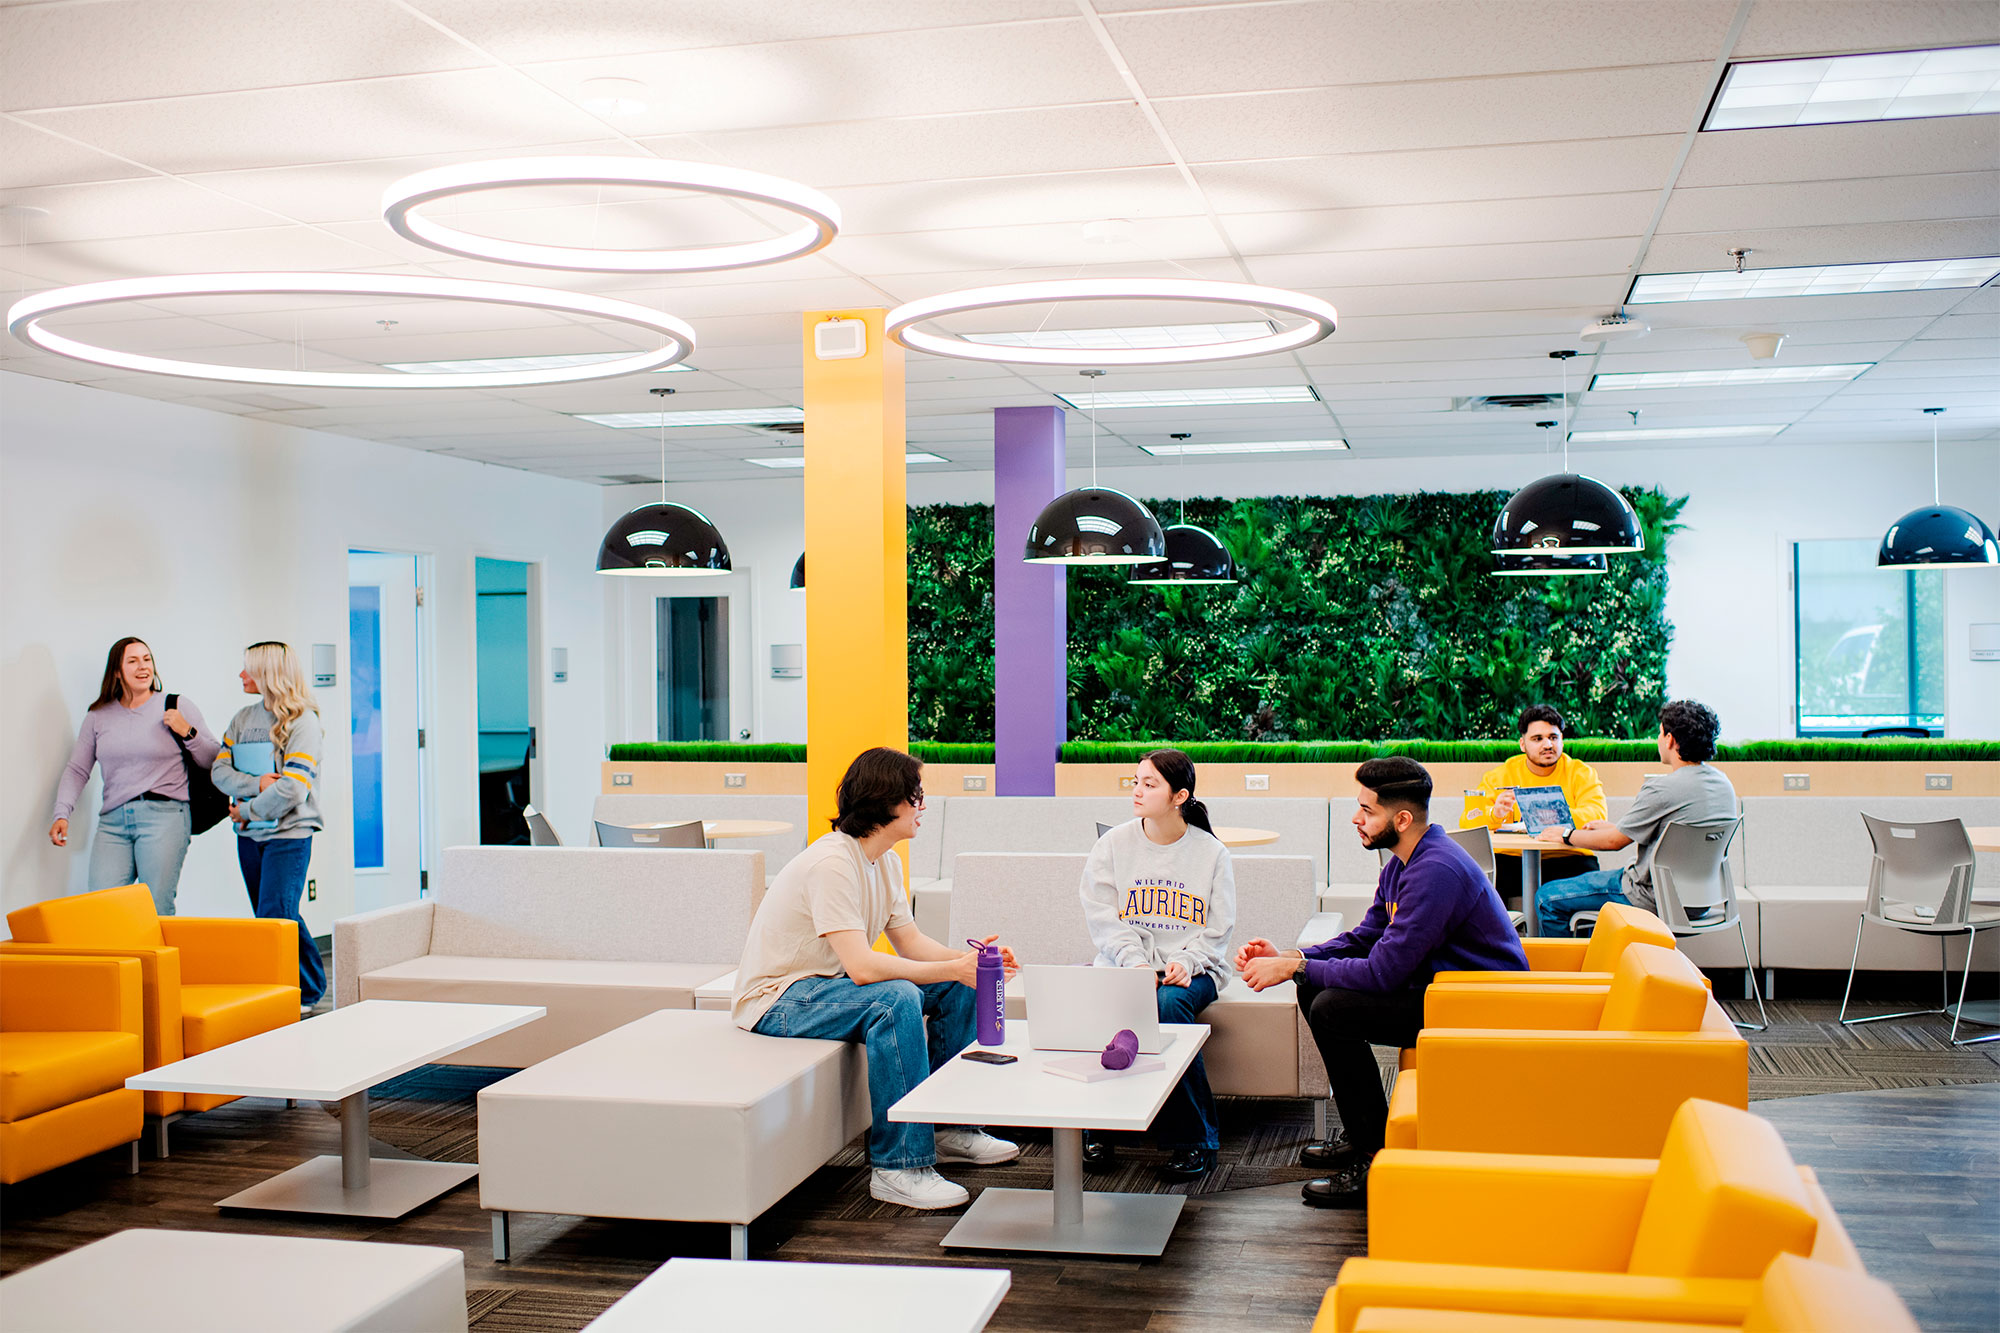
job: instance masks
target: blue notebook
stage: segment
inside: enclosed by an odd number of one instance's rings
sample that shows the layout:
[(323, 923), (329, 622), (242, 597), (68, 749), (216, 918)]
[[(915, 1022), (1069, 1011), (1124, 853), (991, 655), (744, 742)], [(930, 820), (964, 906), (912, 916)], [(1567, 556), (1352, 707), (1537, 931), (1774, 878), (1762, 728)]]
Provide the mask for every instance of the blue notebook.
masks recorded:
[[(232, 747), (230, 762), (237, 771), (246, 775), (256, 777), (277, 772), (277, 755), (273, 743), (267, 742), (237, 742)], [(277, 829), (280, 820), (253, 820), (240, 825), (243, 832), (267, 832)]]

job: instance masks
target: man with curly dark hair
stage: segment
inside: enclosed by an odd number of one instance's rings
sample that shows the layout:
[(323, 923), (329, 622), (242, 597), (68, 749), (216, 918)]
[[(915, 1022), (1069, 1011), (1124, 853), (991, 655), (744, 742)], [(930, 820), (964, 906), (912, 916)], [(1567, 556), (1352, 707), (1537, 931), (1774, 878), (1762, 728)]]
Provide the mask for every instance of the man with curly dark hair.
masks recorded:
[(1733, 818), (1738, 812), (1738, 799), (1728, 778), (1710, 762), (1715, 754), (1720, 721), (1712, 710), (1696, 701), (1676, 700), (1662, 707), (1657, 748), (1669, 772), (1647, 778), (1626, 814), (1619, 821), (1596, 820), (1575, 828), (1559, 827), (1543, 831), (1542, 840), (1594, 851), (1615, 851), (1637, 844), (1636, 858), (1632, 866), (1591, 872), (1542, 887), (1537, 904), (1543, 936), (1570, 936), (1569, 920), (1573, 913), (1596, 910), (1611, 901), (1651, 909), (1655, 902), (1652, 879), (1653, 857), (1667, 824)]

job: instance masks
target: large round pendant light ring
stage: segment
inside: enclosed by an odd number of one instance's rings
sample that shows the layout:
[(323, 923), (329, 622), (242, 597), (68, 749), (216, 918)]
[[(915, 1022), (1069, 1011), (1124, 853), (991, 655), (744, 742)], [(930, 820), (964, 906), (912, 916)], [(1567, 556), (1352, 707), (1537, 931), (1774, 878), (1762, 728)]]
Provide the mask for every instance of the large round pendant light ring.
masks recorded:
[[(1100, 278), (1024, 283), (970, 289), (910, 302), (889, 312), (885, 333), (908, 349), (949, 357), (1001, 363), (1066, 367), (1147, 366), (1208, 362), (1289, 352), (1321, 340), (1335, 332), (1336, 312), (1332, 304), (1304, 294), (1255, 285), (1193, 279)], [(1305, 322), (1265, 336), (1186, 346), (1096, 349), (1010, 346), (975, 342), (954, 335), (924, 331), (916, 326), (946, 316), (1021, 306), (1098, 301), (1165, 301), (1257, 307), (1300, 317)]]
[[(629, 302), (526, 285), (456, 279), (359, 273), (246, 272), (119, 279), (54, 289), (21, 299), (8, 312), (8, 330), (25, 342), (58, 355), (113, 368), (207, 380), (309, 388), (490, 389), (598, 380), (661, 368), (683, 360), (695, 350), (695, 331), (683, 321)], [(43, 321), (65, 312), (118, 303), (190, 297), (266, 295), (362, 296), (395, 299), (442, 299), (522, 307), (631, 325), (667, 339), (663, 346), (601, 363), (543, 369), (483, 372), (358, 372), (228, 366), (130, 353), (83, 342), (43, 328)]]
[[(531, 267), (609, 273), (686, 273), (731, 270), (772, 264), (814, 253), (834, 240), (841, 226), (839, 207), (822, 192), (782, 178), (715, 164), (630, 157), (530, 157), (460, 164), (419, 172), (389, 185), (382, 199), (383, 220), (398, 234), (415, 243), (463, 257)], [(620, 250), (535, 244), (479, 235), (446, 225), (416, 210), (441, 200), (484, 192), (535, 187), (594, 186), (662, 188), (731, 198), (784, 210), (804, 218), (804, 225), (776, 237), (735, 244), (643, 250)]]

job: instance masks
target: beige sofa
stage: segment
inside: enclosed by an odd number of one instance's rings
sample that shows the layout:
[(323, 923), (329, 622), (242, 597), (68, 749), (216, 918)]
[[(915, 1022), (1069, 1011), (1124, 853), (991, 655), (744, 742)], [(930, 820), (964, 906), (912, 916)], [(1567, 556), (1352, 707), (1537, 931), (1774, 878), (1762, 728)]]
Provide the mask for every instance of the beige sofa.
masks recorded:
[[(950, 938), (956, 940), (998, 933), (1025, 963), (1088, 964), (1095, 955), (1084, 921), (1078, 894), (1087, 854), (962, 853), (955, 859)], [(1292, 982), (1254, 993), (1232, 974), (1201, 1020), (1212, 1028), (1203, 1052), (1212, 1088), (1221, 1095), (1322, 1098), (1327, 1092), (1324, 1067), (1297, 1012)], [(1245, 857), (1234, 860), (1239, 916), (1231, 947), (1256, 935), (1290, 948), (1313, 914), (1315, 895), (1308, 857)], [(1008, 1016), (1027, 1019), (1033, 1005), (1023, 977), (1008, 982)], [(1330, 935), (1339, 924), (1321, 921)]]
[(373, 998), (541, 1005), (549, 1011), (543, 1020), (455, 1053), (445, 1063), (513, 1067), (528, 1066), (659, 1009), (692, 1009), (694, 988), (734, 968), (765, 880), (761, 852), (481, 846), (447, 848), (427, 899), (339, 920), (335, 926), (334, 990), (339, 1006)]

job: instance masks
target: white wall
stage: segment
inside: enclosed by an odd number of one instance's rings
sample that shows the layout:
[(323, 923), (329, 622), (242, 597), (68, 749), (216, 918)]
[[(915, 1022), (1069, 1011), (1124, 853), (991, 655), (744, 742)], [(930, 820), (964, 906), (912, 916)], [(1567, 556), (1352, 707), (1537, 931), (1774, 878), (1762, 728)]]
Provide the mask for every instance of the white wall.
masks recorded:
[[(8, 909), (82, 887), (98, 797), (95, 779), (79, 802), (67, 851), (51, 847), (46, 835), (55, 786), (113, 640), (136, 633), (153, 646), (165, 685), (195, 701), (218, 732), (244, 700), (234, 679), (245, 644), (263, 638), (339, 644), (339, 685), (319, 692), (329, 751), (319, 798), (327, 827), (315, 842), (312, 871), (320, 892), (306, 919), (323, 934), (352, 898), (346, 573), (349, 548), (419, 553), (428, 560), (425, 615), (433, 665), (425, 684), (434, 795), (430, 847), (477, 840), (474, 558), (481, 555), (542, 563), (543, 645), (570, 648), (569, 681), (549, 683), (545, 650), (534, 665), (542, 716), (542, 789), (557, 827), (585, 828), (603, 754), (603, 602), (593, 558), (604, 527), (598, 487), (31, 377), (0, 374), (0, 755), (0, 900)], [(197, 837), (180, 888), (180, 911), (192, 915), (249, 914), (227, 829)]]
[[(1690, 499), (1670, 548), (1668, 618), (1676, 630), (1667, 671), (1672, 695), (1700, 699), (1718, 710), (1728, 739), (1780, 738), (1793, 735), (1791, 542), (1808, 538), (1878, 538), (1895, 517), (1931, 499), (1928, 447), (1919, 445), (1838, 447), (1669, 447), (1641, 453), (1577, 448), (1572, 466), (1614, 485), (1653, 485)], [(723, 529), (738, 571), (749, 569), (762, 594), (756, 631), (760, 740), (804, 740), (803, 683), (768, 680), (768, 643), (803, 641), (803, 607), (782, 593), (802, 533), (802, 481), (784, 480), (676, 485), (671, 497), (701, 509)], [(1557, 466), (1538, 454), (1404, 460), (1335, 455), (1323, 459), (1264, 461), (1248, 458), (1185, 468), (1189, 494), (1227, 497), (1292, 494), (1355, 494), (1516, 488)], [(1966, 570), (1946, 573), (1948, 732), (1961, 737), (2000, 737), (2000, 664), (1969, 661), (1968, 624), (2000, 620), (2000, 571)], [(1944, 445), (1941, 468), (1944, 497), (2000, 522), (2000, 444)], [(930, 472), (918, 466), (909, 473), (909, 503), (993, 502), (991, 474)], [(1178, 465), (1164, 462), (1144, 468), (1102, 470), (1101, 482), (1145, 497), (1179, 493)], [(650, 702), (643, 718), (614, 700), (606, 722), (611, 740), (650, 738)], [(606, 518), (659, 493), (635, 486), (608, 493)], [(621, 620), (612, 610), (612, 632), (651, 645), (650, 626)], [(1087, 484), (1088, 470), (1071, 469), (1070, 485)]]

